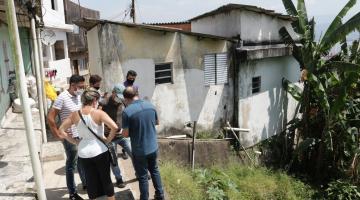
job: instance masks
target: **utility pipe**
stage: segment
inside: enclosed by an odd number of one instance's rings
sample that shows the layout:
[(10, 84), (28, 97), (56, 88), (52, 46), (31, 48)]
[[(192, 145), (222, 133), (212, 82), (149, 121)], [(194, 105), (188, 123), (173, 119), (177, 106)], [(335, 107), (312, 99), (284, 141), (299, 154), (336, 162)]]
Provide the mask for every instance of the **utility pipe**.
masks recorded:
[(192, 171), (194, 171), (195, 167), (195, 147), (196, 131), (196, 127), (197, 121), (194, 121), (193, 124), (193, 131), (192, 146)]
[(35, 67), (36, 79), (37, 89), (38, 95), (38, 101), (40, 117), (40, 122), (41, 126), (42, 136), (43, 143), (47, 143), (47, 137), (45, 121), (44, 107), (43, 96), (43, 83), (41, 77), (40, 67), (39, 60), (39, 56), (38, 43), (35, 25), (35, 17), (31, 18), (31, 33), (33, 38), (34, 52)]
[(45, 75), (44, 68), (43, 54), (42, 43), (40, 39), (40, 29), (37, 29), (37, 38), (39, 53), (40, 71), (41, 78), (42, 94), (43, 101), (44, 107), (44, 111), (46, 117), (48, 110), (47, 100), (44, 88), (44, 79)]
[(46, 200), (46, 195), (43, 180), (40, 162), (36, 146), (35, 135), (31, 113), (28, 94), (26, 85), (25, 80), (26, 80), (23, 61), (17, 22), (16, 15), (15, 5), (14, 0), (7, 0), (6, 6), (6, 10), (9, 32), (10, 40), (14, 57), (15, 71), (16, 75), (20, 88), (20, 97), (21, 103), (23, 107), (23, 116), (25, 125), (27, 141), (30, 155), (31, 159), (32, 166), (37, 192), (37, 196), (39, 200)]

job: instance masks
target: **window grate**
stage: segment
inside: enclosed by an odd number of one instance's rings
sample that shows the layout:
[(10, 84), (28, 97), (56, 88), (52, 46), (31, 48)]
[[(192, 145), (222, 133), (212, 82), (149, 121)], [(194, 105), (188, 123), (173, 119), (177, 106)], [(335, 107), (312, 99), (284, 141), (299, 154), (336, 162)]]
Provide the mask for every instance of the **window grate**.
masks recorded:
[(158, 64), (155, 64), (155, 84), (173, 83), (172, 67), (172, 63), (162, 63)]
[(259, 93), (261, 89), (261, 77), (259, 76), (255, 77), (253, 77), (252, 80), (252, 94)]

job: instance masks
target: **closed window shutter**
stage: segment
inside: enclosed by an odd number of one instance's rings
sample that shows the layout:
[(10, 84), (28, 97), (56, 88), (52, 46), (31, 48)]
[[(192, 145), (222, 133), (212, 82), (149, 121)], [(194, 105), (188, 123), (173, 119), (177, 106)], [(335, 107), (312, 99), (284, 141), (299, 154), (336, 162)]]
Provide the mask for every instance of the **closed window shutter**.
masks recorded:
[(226, 53), (222, 53), (220, 54), (216, 54), (216, 84), (224, 84), (228, 83), (228, 64), (227, 55)]
[(208, 54), (204, 56), (204, 67), (205, 85), (215, 85), (216, 83), (215, 76), (216, 78), (215, 64), (216, 66), (215, 60), (216, 62), (216, 58), (215, 54)]
[(206, 54), (204, 57), (204, 69), (205, 85), (213, 85), (224, 84), (228, 83), (228, 63), (227, 54), (225, 53), (220, 53), (218, 54)]

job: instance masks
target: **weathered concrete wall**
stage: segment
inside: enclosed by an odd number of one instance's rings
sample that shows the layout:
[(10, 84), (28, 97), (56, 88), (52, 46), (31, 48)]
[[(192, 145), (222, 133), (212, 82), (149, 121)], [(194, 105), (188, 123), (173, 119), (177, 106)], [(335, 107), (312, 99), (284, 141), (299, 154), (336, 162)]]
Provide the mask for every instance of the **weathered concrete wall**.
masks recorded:
[[(298, 81), (299, 77), (299, 68), (297, 63), (294, 58), (287, 56), (288, 57), (270, 58), (254, 61), (250, 61), (240, 64), (240, 74), (239, 93), (240, 97), (239, 106), (239, 123), (240, 127), (250, 129), (250, 133), (241, 133), (241, 139), (245, 146), (251, 146), (283, 130), (285, 123), (293, 118), (296, 105), (296, 103), (282, 88), (282, 79), (283, 77), (292, 82)], [(261, 76), (261, 88), (260, 93), (252, 94), (252, 77)]]
[[(199, 130), (206, 129), (219, 128), (221, 123), (227, 119), (231, 119), (233, 103), (232, 98), (232, 90), (231, 67), (229, 70), (230, 77), (229, 84), (224, 85), (204, 86), (203, 55), (209, 53), (216, 53), (227, 52), (230, 45), (227, 41), (210, 39), (200, 39), (196, 37), (174, 32), (167, 32), (150, 30), (141, 28), (129, 27), (112, 24), (105, 24), (98, 27), (98, 36), (94, 33), (97, 29), (92, 29), (88, 34), (90, 62), (90, 67), (91, 73), (96, 73), (104, 76), (105, 90), (110, 91), (115, 83), (123, 83), (127, 70), (132, 69), (138, 72), (138, 76), (135, 83), (140, 86), (140, 97), (148, 99), (157, 106), (160, 122), (159, 131), (164, 135), (168, 135), (183, 131), (185, 122), (197, 120)], [(173, 70), (173, 83), (155, 85), (155, 63), (171, 62)], [(97, 50), (96, 37), (98, 37), (100, 53), (98, 54)], [(101, 61), (97, 60), (100, 56)]]
[[(204, 166), (212, 166), (215, 164), (228, 163), (230, 159), (231, 155), (231, 147), (229, 141), (221, 140), (197, 140), (195, 143), (195, 167)], [(191, 139), (182, 140), (164, 139), (158, 139), (159, 149), (159, 160), (171, 160), (179, 162), (184, 164), (191, 165), (192, 151), (192, 143)]]
[(295, 36), (295, 34), (292, 30), (290, 21), (288, 21), (271, 16), (254, 12), (243, 10), (233, 10), (226, 13), (221, 13), (211, 16), (198, 19), (191, 22), (192, 30), (194, 32), (210, 34), (227, 37), (235, 37), (239, 35), (243, 41), (257, 42), (268, 41), (277, 41), (281, 39), (278, 32), (281, 27), (284, 26), (289, 30), (289, 32)]

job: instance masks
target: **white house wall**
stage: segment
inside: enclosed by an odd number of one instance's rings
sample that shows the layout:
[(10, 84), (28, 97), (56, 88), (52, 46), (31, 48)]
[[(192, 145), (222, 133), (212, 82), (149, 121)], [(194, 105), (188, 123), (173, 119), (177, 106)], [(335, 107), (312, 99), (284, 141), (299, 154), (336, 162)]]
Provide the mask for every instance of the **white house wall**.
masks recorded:
[(239, 35), (243, 41), (251, 42), (274, 41), (279, 41), (281, 38), (278, 32), (281, 27), (284, 26), (289, 30), (289, 32), (295, 36), (295, 34), (292, 30), (291, 25), (291, 21), (287, 21), (276, 17), (249, 11), (243, 10), (233, 10), (226, 13), (221, 13), (211, 16), (198, 19), (191, 22), (192, 30), (194, 32), (203, 33), (221, 36), (226, 37), (235, 37)]
[[(232, 85), (204, 86), (203, 55), (207, 53), (215, 53), (226, 52), (229, 46), (228, 42), (221, 40), (203, 39), (178, 33), (158, 31), (123, 26), (111, 24), (105, 24), (98, 28), (99, 34), (100, 54), (102, 66), (102, 70), (98, 69), (94, 69), (95, 58), (90, 58), (97, 55), (96, 50), (90, 46), (96, 46), (95, 35), (92, 29), (88, 35), (90, 61), (94, 61), (90, 69), (102, 73), (105, 78), (105, 89), (110, 90), (114, 83), (122, 83), (127, 71), (131, 69), (137, 71), (138, 75), (135, 84), (139, 85), (141, 97), (148, 99), (156, 106), (160, 121), (159, 131), (164, 135), (174, 134), (183, 131), (185, 122), (197, 120), (199, 125), (199, 130), (206, 129), (219, 128), (221, 122), (225, 121), (225, 117), (231, 118), (231, 113), (227, 110), (232, 110)], [(155, 85), (155, 75), (154, 68), (156, 63), (163, 63), (165, 62), (172, 62), (173, 70), (173, 84), (169, 83)]]
[(99, 39), (99, 35), (98, 26), (95, 26), (95, 27), (88, 31), (87, 32), (87, 38), (92, 42), (88, 41), (88, 45), (89, 63), (89, 71), (94, 74), (97, 74), (103, 77), (101, 58), (100, 52)]
[[(273, 135), (282, 131), (286, 122), (290, 120), (294, 117), (294, 113), (297, 103), (282, 88), (282, 76), (292, 82), (297, 82), (299, 79), (299, 68), (297, 62), (290, 56), (285, 57), (269, 58), (266, 59), (250, 61), (240, 64), (239, 95), (240, 95), (239, 106), (239, 126), (242, 128), (250, 129), (250, 133), (241, 133), (241, 140), (245, 146), (250, 146)], [(261, 88), (260, 93), (252, 94), (252, 78), (257, 76), (261, 76)]]
[[(49, 69), (51, 70), (57, 70), (57, 74), (55, 79), (54, 82), (56, 84), (59, 86), (64, 86), (67, 82), (67, 78), (71, 78), (70, 77), (72, 74), (69, 56), (68, 57), (67, 38), (66, 33), (61, 31), (54, 31), (56, 36), (56, 40), (62, 40), (64, 43), (64, 51), (65, 59), (55, 60), (55, 55), (53, 55), (52, 62), (50, 59), (49, 64)], [(48, 69), (45, 69), (46, 72)]]

